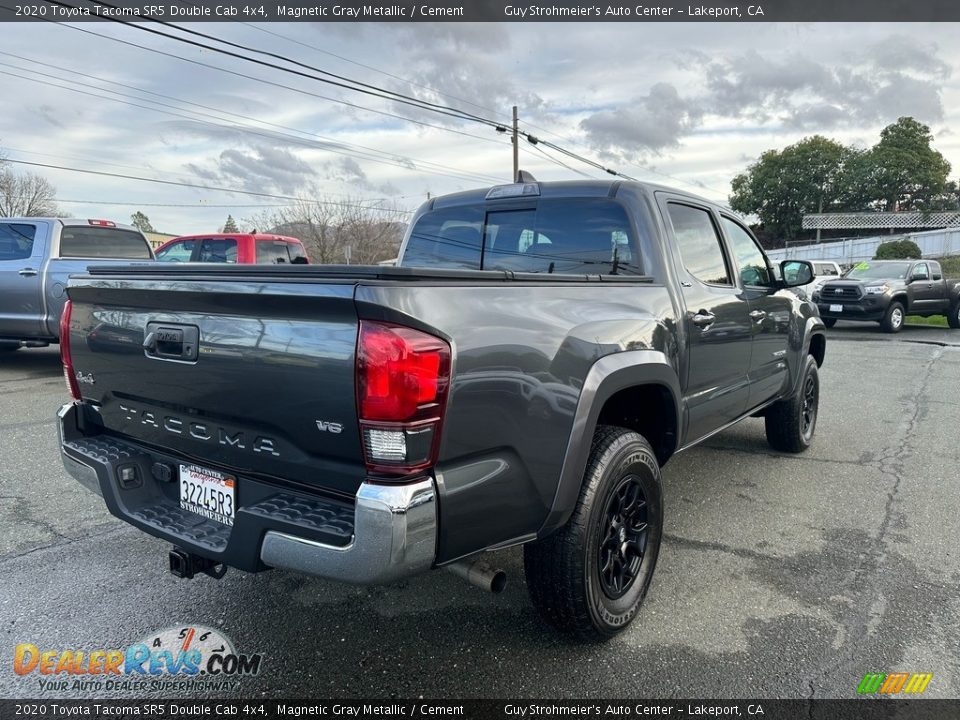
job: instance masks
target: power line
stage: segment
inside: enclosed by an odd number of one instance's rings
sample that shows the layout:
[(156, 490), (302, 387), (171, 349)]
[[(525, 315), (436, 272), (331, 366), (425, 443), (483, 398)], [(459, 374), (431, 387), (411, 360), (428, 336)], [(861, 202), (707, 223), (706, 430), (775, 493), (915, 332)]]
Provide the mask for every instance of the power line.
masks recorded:
[[(95, 97), (161, 114), (177, 117), (188, 121), (221, 129), (230, 129), (275, 141), (280, 140), (310, 148), (364, 159), (406, 169), (421, 170), (462, 180), (485, 183), (499, 181), (489, 176), (463, 173), (454, 169), (450, 172), (432, 168), (418, 168), (415, 160), (404, 158), (398, 161), (357, 153), (346, 152), (322, 143), (278, 132), (266, 133), (250, 127), (236, 124), (215, 116), (190, 110), (185, 111), (211, 118), (225, 124), (214, 123), (186, 115), (94, 93), (45, 81), (0, 70), (0, 74), (46, 85), (60, 89)], [(90, 88), (124, 97), (128, 97), (166, 107), (176, 107), (167, 104), (128, 95), (120, 92), (75, 81), (71, 81), (73, 85)], [(48, 74), (13, 66), (0, 62), (0, 66), (15, 67), (19, 70), (65, 82), (70, 82)], [(425, 164), (434, 165), (438, 168), (446, 167), (427, 161), (419, 161)]]
[[(210, 191), (222, 192), (293, 201), (301, 203), (340, 207), (371, 209), (370, 205), (364, 205), (353, 203), (312, 200), (294, 196), (259, 192), (214, 186), (207, 186), (195, 183), (180, 182), (100, 171), (11, 159), (7, 158), (5, 162), (22, 165), (47, 168), (130, 180), (175, 186), (195, 188)], [(375, 208), (383, 212), (411, 215), (414, 211), (388, 208)]]
[[(420, 109), (483, 124), (498, 130), (503, 128), (502, 123), (454, 108), (436, 104), (328, 72), (275, 53), (237, 44), (154, 18), (147, 18), (158, 24), (229, 46), (237, 47), (249, 52), (253, 52), (344, 80), (360, 87), (355, 87), (342, 82), (314, 76), (292, 68), (285, 67), (196, 41), (159, 31), (141, 24), (115, 17), (107, 17), (111, 21), (163, 37), (273, 69), (388, 100), (414, 106)], [(541, 142), (570, 157), (609, 174), (631, 180), (635, 179), (551, 142), (543, 141), (528, 133), (522, 133), (532, 143)], [(49, 3), (66, 8), (76, 7), (56, 0), (44, 0)], [(101, 0), (100, 5), (114, 8), (118, 7)]]
[[(86, 29), (40, 17), (41, 21), (134, 48), (238, 77), (255, 82), (283, 89), (303, 95), (331, 102), (374, 114), (406, 121), (420, 126), (492, 143), (502, 144), (491, 137), (485, 137), (453, 128), (434, 124), (406, 116), (357, 104), (343, 99), (326, 96), (303, 89), (192, 59)], [(0, 8), (13, 12), (13, 9), (0, 3)]]
[(402, 82), (412, 87), (423, 89), (479, 109), (496, 114), (500, 111), (478, 104), (464, 98), (441, 91), (436, 88), (396, 75), (381, 69), (349, 58), (316, 46), (256, 25), (252, 23), (242, 22), (240, 24), (260, 32), (270, 35), (315, 51)]
[[(666, 178), (702, 190), (710, 190), (717, 193), (722, 196), (726, 196), (726, 192), (699, 182), (695, 181), (686, 180), (677, 176), (661, 172), (648, 167), (637, 164), (628, 160), (623, 160), (627, 164), (644, 172)], [(521, 124), (540, 130), (547, 134), (560, 139), (571, 145), (579, 146), (583, 147), (583, 144), (567, 137), (527, 121), (520, 120)]]
[[(104, 19), (145, 32), (265, 67), (355, 92), (403, 104), (460, 119), (469, 119), (495, 127), (500, 123), (450, 107), (424, 101), (328, 72), (272, 52), (241, 45), (148, 16), (143, 18), (165, 27), (171, 27), (179, 31), (225, 45), (269, 57), (328, 76), (320, 77), (293, 68), (287, 67), (168, 33), (118, 17), (106, 16)], [(77, 7), (57, 0), (45, 0), (47, 3), (69, 9), (77, 9)], [(99, 5), (117, 10), (123, 9), (104, 0), (99, 0)]]

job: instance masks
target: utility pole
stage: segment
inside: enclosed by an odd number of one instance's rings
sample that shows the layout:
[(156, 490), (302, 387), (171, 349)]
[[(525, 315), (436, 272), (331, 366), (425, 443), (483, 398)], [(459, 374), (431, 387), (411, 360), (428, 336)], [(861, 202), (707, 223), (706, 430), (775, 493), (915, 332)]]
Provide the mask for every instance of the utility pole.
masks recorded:
[(512, 133), (513, 155), (513, 182), (518, 182), (519, 176), (519, 157), (518, 134), (518, 111), (517, 106), (513, 106), (512, 111)]

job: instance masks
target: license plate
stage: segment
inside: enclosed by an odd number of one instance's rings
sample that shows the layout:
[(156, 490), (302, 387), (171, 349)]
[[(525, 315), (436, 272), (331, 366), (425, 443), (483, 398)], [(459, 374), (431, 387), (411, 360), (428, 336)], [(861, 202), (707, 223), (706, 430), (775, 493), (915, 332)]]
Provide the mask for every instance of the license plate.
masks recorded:
[(233, 525), (235, 510), (235, 478), (218, 472), (193, 465), (180, 464), (179, 469), (180, 503), (181, 508), (226, 525)]
[(842, 312), (843, 308), (843, 306), (839, 304), (832, 304), (829, 308), (830, 312)]

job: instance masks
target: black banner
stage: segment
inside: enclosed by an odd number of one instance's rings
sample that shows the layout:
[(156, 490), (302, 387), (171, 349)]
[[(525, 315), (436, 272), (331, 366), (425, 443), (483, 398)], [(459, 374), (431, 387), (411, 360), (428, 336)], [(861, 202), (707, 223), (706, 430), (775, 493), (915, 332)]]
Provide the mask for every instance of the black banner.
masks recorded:
[(834, 22), (842, 21), (913, 22), (960, 21), (960, 3), (948, 0), (768, 0), (685, 2), (666, 0), (643, 2), (604, 2), (560, 0), (541, 2), (522, 0), (429, 0), (425, 1), (304, 0), (113, 0), (103, 3), (92, 0), (30, 0), (20, 1), (2, 0), (0, 4), (0, 21), (102, 21), (117, 20), (139, 22), (153, 19), (176, 22), (232, 21), (257, 22), (590, 22)]
[(710, 720), (717, 718), (754, 718), (758, 720), (883, 720), (890, 718), (901, 720), (955, 720), (960, 714), (960, 700), (883, 700), (870, 698), (858, 700), (564, 700), (353, 700), (164, 700), (134, 701), (112, 700), (0, 700), (0, 720), (31, 718), (178, 718), (185, 720), (280, 718), (420, 718), (427, 720), (462, 718), (485, 720), (552, 720), (558, 718), (608, 718), (612, 720), (655, 718)]

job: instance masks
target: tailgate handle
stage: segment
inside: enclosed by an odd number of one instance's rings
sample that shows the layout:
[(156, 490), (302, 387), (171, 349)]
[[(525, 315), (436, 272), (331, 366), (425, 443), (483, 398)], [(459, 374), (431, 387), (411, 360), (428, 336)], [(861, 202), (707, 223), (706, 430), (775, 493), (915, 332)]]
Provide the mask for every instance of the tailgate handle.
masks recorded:
[(146, 356), (153, 359), (192, 362), (198, 360), (199, 330), (197, 326), (152, 322), (147, 324), (143, 348)]

